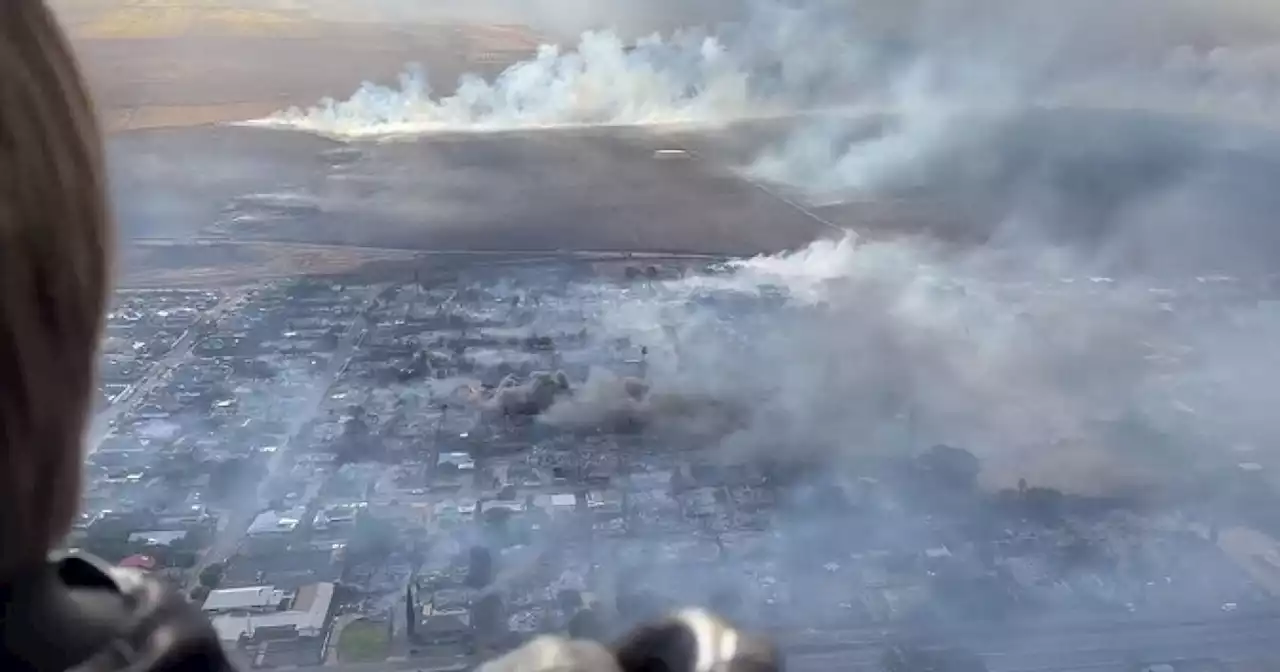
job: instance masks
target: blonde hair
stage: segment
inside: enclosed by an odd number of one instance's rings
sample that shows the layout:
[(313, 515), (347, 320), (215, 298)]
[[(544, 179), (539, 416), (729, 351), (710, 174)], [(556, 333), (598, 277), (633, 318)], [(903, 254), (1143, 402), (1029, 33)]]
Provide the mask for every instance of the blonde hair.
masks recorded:
[(48, 7), (39, 0), (1, 0), (0, 5), (0, 499), (0, 575), (41, 561), (66, 533), (78, 509), (82, 461), (82, 437), (94, 395), (98, 346), (107, 296), (112, 227), (106, 196), (101, 136), (88, 92), (67, 40)]

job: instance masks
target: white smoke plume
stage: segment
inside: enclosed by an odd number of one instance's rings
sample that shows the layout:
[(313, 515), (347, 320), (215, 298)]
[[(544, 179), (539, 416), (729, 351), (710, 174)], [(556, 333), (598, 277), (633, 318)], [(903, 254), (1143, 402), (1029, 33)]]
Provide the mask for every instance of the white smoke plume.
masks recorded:
[[(743, 169), (749, 177), (784, 187), (817, 205), (837, 203), (916, 183), (921, 172), (959, 144), (1002, 132), (1002, 124), (1033, 108), (1117, 109), (1214, 116), (1268, 124), (1276, 107), (1280, 13), (1244, 0), (1219, 4), (1144, 0), (1062, 3), (989, 0), (953, 3), (928, 0), (890, 5), (874, 0), (850, 5), (819, 0), (753, 3), (743, 20), (632, 41), (611, 30), (587, 31), (575, 47), (543, 46), (532, 59), (513, 65), (491, 80), (465, 75), (450, 94), (436, 94), (423, 67), (409, 66), (395, 87), (367, 83), (346, 100), (325, 100), (308, 109), (290, 109), (249, 124), (307, 131), (341, 139), (600, 125), (722, 124), (749, 118), (794, 116), (784, 138), (762, 147)], [(878, 120), (879, 128), (867, 130), (868, 119)]]
[(886, 190), (918, 187), (922, 174), (960, 146), (998, 137), (1025, 114), (1047, 109), (1104, 110), (1201, 117), (1271, 126), (1277, 106), (1280, 29), (1280, 12), (1255, 3), (1150, 2), (1146, 1), (1052, 3), (991, 0), (952, 3), (920, 1), (912, 18), (900, 19), (909, 56), (885, 77), (887, 84), (873, 97), (884, 117), (883, 128), (872, 134), (849, 139), (850, 131), (863, 122), (833, 116), (816, 123), (802, 119), (784, 139), (766, 147), (747, 168), (747, 175), (791, 189), (816, 206), (872, 197)]
[(828, 99), (857, 79), (864, 58), (858, 46), (850, 44), (841, 26), (824, 21), (825, 13), (772, 6), (755, 11), (750, 21), (713, 31), (698, 28), (677, 31), (666, 37), (657, 33), (631, 42), (612, 30), (586, 31), (572, 48), (545, 44), (532, 59), (514, 64), (490, 81), (475, 75), (463, 76), (452, 94), (436, 95), (423, 66), (409, 65), (394, 88), (367, 82), (347, 100), (324, 100), (311, 108), (286, 110), (248, 125), (300, 130), (342, 139), (399, 136), (448, 131), (478, 132), (570, 126), (711, 123), (781, 114)]
[(845, 115), (822, 115), (803, 120), (780, 142), (766, 146), (744, 172), (753, 178), (799, 191), (813, 205), (834, 204), (863, 193), (874, 193), (886, 187), (916, 182), (924, 177), (912, 173), (935, 162), (941, 153), (963, 142), (974, 142), (1005, 115), (1012, 114), (1016, 103), (997, 87), (980, 87), (975, 81), (962, 99), (938, 88), (936, 70), (922, 63), (893, 83), (886, 103), (864, 121)]
[(745, 75), (714, 36), (681, 35), (668, 41), (656, 36), (642, 40), (630, 47), (612, 33), (587, 32), (573, 51), (544, 45), (534, 59), (513, 65), (491, 82), (471, 75), (462, 79), (453, 95), (434, 98), (424, 70), (414, 66), (401, 75), (397, 89), (367, 83), (347, 101), (326, 100), (307, 110), (292, 109), (252, 124), (302, 130), (343, 138), (409, 135), (442, 131), (488, 131), (585, 125), (627, 125), (705, 121), (747, 114), (752, 102)]

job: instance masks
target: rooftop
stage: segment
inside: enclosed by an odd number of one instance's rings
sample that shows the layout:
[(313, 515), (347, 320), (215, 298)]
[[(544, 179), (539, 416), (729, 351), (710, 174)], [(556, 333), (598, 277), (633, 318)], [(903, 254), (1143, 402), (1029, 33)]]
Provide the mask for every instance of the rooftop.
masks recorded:
[(248, 529), (248, 535), (258, 535), (289, 532), (295, 529), (300, 521), (300, 513), (295, 516), (293, 511), (282, 514), (273, 511), (267, 511), (258, 515)]
[(150, 531), (136, 532), (129, 535), (128, 540), (131, 542), (143, 542), (150, 545), (163, 546), (167, 546), (186, 537), (188, 532), (184, 530), (170, 530), (160, 531)]
[(286, 597), (285, 593), (276, 589), (272, 586), (254, 586), (249, 587), (215, 590), (210, 592), (202, 607), (204, 611), (214, 612), (269, 608), (280, 604)]
[(299, 636), (312, 637), (321, 635), (325, 628), (334, 594), (335, 584), (324, 582), (300, 588), (293, 609), (265, 614), (243, 615), (226, 614), (213, 617), (211, 620), (220, 640), (234, 642), (245, 636), (252, 637), (258, 628), (294, 628)]

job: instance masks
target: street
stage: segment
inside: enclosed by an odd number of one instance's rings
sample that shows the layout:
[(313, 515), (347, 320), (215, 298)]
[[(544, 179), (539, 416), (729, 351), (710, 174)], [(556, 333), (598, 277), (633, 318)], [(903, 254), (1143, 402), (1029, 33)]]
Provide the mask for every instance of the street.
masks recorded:
[[(356, 348), (364, 337), (368, 328), (367, 321), (362, 314), (352, 324), (335, 351), (321, 379), (325, 383), (315, 386), (305, 404), (308, 410), (292, 419), (286, 441), (273, 455), (267, 467), (267, 472), (257, 486), (254, 498), (244, 498), (236, 508), (227, 512), (225, 524), (221, 525), (217, 535), (189, 575), (188, 588), (194, 587), (202, 570), (212, 564), (223, 562), (234, 555), (248, 527), (271, 499), (269, 489), (275, 472), (288, 461), (291, 446), (301, 431), (320, 408), (332, 384), (348, 364)], [(377, 291), (376, 287), (365, 300), (371, 300)]]
[(155, 362), (144, 377), (124, 392), (105, 409), (96, 414), (91, 423), (86, 444), (86, 454), (92, 454), (113, 432), (112, 423), (126, 411), (132, 408), (164, 381), (169, 371), (187, 357), (198, 340), (204, 326), (216, 324), (221, 315), (235, 309), (243, 298), (243, 294), (235, 293), (225, 297), (185, 331), (165, 355)]

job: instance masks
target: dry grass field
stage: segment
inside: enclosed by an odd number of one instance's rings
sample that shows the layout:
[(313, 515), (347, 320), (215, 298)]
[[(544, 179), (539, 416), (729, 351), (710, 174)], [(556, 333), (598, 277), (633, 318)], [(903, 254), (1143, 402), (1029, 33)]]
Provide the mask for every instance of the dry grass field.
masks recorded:
[(410, 251), (379, 250), (299, 244), (263, 242), (244, 243), (228, 242), (154, 243), (141, 242), (131, 246), (124, 257), (119, 282), (121, 286), (132, 288), (233, 286), (251, 282), (308, 275), (329, 275), (353, 272), (371, 263), (409, 262), (416, 258)]
[(316, 18), (294, 2), (257, 0), (252, 10), (226, 0), (52, 0), (75, 43), (99, 101), (107, 128), (112, 131), (208, 124), (258, 118), (285, 107), (309, 105), (326, 96), (344, 98), (366, 80), (391, 82), (409, 61), (426, 64), (437, 90), (447, 90), (462, 72), (477, 70), (490, 72), (531, 54), (541, 38), (522, 26), (408, 25), (369, 21), (340, 23)]

